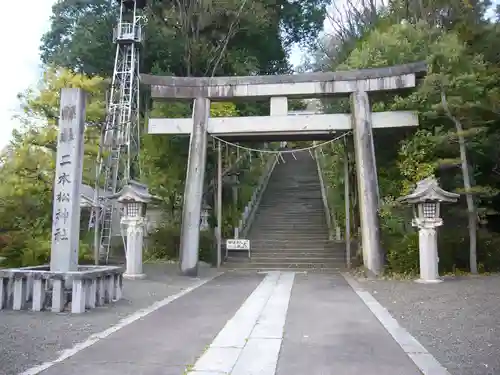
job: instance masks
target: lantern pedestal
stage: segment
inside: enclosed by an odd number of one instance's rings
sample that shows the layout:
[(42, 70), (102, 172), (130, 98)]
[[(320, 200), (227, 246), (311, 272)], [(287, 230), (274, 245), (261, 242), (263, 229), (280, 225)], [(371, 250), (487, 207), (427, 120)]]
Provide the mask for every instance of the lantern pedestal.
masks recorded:
[(136, 217), (130, 218), (125, 216), (122, 220), (122, 224), (126, 225), (127, 242), (126, 245), (126, 270), (123, 276), (125, 278), (134, 280), (143, 279), (147, 276), (143, 272), (143, 245), (145, 221), (142, 217)]
[(442, 220), (438, 219), (428, 220), (414, 220), (414, 226), (419, 227), (419, 255), (420, 275), (420, 279), (415, 281), (419, 283), (426, 283), (428, 284), (439, 283), (443, 281), (439, 276), (438, 265), (439, 261), (437, 245), (437, 227), (442, 225)]

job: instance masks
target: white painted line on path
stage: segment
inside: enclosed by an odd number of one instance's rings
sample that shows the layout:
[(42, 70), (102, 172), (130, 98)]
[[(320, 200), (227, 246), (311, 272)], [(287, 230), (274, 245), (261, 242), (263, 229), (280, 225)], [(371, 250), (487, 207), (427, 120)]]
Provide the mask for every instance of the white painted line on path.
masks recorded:
[(89, 347), (123, 328), (144, 317), (161, 308), (182, 297), (217, 277), (223, 273), (219, 273), (215, 275), (197, 282), (191, 286), (184, 289), (178, 293), (156, 302), (150, 306), (135, 312), (121, 320), (115, 325), (99, 333), (93, 334), (86, 340), (73, 346), (72, 348), (64, 350), (57, 359), (40, 364), (22, 372), (20, 375), (36, 375), (65, 360), (72, 357), (81, 351)]
[(234, 375), (275, 375), (280, 351), (282, 343), (285, 323), (295, 275), (292, 273), (282, 273), (281, 277), (271, 297), (266, 305), (239, 358), (231, 374)]
[(274, 375), (282, 342), (285, 321), (294, 280), (295, 273), (274, 271), (269, 273), (219, 333), (207, 350), (196, 363), (189, 375), (221, 374), (244, 375), (254, 374), (265, 375)]
[(424, 375), (451, 375), (435, 358), (435, 357), (426, 350), (424, 346), (405, 329), (399, 325), (396, 319), (393, 318), (387, 309), (382, 306), (370, 293), (362, 289), (359, 285), (350, 275), (343, 273), (343, 276), (360, 298), (376, 317), (383, 326), (391, 335), (398, 344)]

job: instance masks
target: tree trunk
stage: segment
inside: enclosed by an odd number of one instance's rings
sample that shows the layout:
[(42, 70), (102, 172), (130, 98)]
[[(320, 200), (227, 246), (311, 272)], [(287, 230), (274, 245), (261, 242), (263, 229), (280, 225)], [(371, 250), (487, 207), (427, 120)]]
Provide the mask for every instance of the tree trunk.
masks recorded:
[(474, 274), (478, 274), (477, 263), (477, 217), (473, 197), (471, 193), (471, 184), (470, 169), (467, 158), (465, 139), (463, 135), (463, 127), (459, 120), (452, 115), (447, 102), (446, 94), (442, 91), (441, 94), (441, 99), (444, 110), (448, 118), (452, 120), (456, 128), (460, 151), (461, 166), (463, 177), (463, 181), (466, 197), (468, 216), (468, 221), (470, 250), (470, 272)]

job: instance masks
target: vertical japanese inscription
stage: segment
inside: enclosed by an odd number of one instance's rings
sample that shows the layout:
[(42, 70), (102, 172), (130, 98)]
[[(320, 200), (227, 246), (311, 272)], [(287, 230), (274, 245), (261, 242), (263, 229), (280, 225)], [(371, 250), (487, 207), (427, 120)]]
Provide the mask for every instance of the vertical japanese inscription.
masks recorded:
[(51, 270), (61, 272), (76, 271), (78, 263), (78, 257), (80, 222), (80, 188), (82, 177), (83, 155), (83, 138), (85, 118), (85, 93), (80, 89), (62, 89), (61, 96), (58, 142), (56, 160), (56, 172), (54, 184), (54, 191), (51, 260)]

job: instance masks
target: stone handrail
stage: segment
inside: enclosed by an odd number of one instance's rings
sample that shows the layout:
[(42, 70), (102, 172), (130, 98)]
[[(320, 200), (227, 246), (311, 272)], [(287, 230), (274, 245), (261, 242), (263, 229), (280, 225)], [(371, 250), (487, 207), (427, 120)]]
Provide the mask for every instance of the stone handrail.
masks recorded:
[(328, 228), (329, 234), (329, 239), (332, 240), (334, 239), (338, 241), (341, 240), (340, 235), (340, 229), (337, 223), (334, 210), (329, 201), (329, 188), (325, 181), (325, 176), (322, 164), (324, 159), (321, 153), (320, 153), (316, 147), (314, 150), (314, 158), (316, 162), (317, 169), (320, 182), (321, 192), (325, 213), (325, 216)]
[[(0, 270), (0, 309), (12, 308), (14, 310), (23, 310), (27, 308), (27, 301), (32, 301), (31, 311), (41, 311), (49, 308), (54, 312), (60, 312), (64, 310), (67, 301), (66, 290), (70, 291), (71, 313), (82, 313), (89, 309), (119, 300), (122, 296), (123, 268), (114, 266), (78, 266), (78, 271), (68, 272), (52, 272), (48, 265), (39, 266)], [(46, 297), (51, 295), (50, 303)]]
[(243, 211), (242, 216), (239, 222), (238, 228), (235, 229), (235, 238), (238, 238), (239, 236), (246, 237), (252, 224), (258, 207), (262, 198), (263, 194), (266, 189), (269, 179), (278, 161), (279, 155), (276, 155), (276, 157), (272, 156), (268, 159), (263, 172), (255, 189), (250, 200)]

